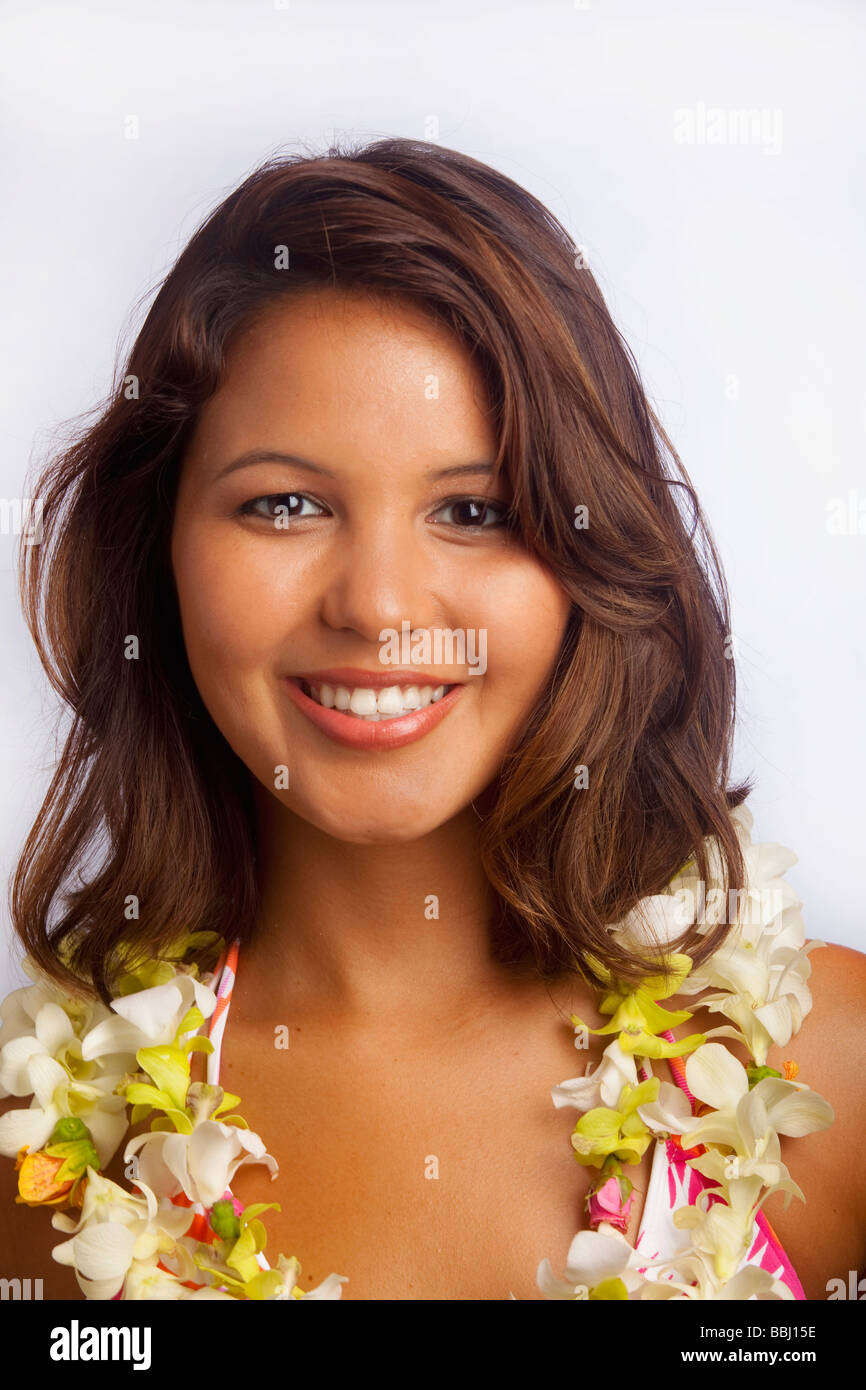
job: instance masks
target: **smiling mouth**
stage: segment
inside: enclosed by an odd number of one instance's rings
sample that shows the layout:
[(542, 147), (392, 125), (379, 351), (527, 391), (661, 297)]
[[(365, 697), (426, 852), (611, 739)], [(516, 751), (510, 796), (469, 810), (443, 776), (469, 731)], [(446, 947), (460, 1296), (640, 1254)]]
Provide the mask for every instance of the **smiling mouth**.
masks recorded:
[(388, 686), (380, 689), (310, 681), (297, 676), (297, 684), (305, 695), (324, 709), (333, 710), (352, 718), (372, 723), (394, 721), (438, 703), (453, 689), (455, 685), (421, 686), (414, 684)]

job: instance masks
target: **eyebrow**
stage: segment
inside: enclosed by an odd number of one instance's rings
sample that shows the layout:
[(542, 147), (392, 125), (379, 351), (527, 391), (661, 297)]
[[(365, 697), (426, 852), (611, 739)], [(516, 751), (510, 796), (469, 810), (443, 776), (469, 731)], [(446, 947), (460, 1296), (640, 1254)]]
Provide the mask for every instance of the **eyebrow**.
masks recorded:
[[(298, 467), (331, 478), (337, 478), (335, 473), (321, 465), (297, 455), (270, 449), (258, 448), (247, 451), (221, 469), (216, 476), (218, 480), (238, 470), (262, 463), (273, 462)], [(476, 475), (493, 473), (493, 465), (491, 461), (481, 460), (447, 467), (427, 475), (432, 479), (438, 479), (472, 474)]]

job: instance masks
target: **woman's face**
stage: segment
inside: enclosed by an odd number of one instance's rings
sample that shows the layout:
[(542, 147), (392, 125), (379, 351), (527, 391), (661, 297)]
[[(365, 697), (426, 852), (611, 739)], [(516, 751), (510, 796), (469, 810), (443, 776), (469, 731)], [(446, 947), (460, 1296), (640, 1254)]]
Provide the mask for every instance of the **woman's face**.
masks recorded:
[(571, 603), (552, 576), (499, 522), (509, 493), (489, 472), (496, 450), (480, 376), (463, 344), (409, 303), (325, 289), (269, 305), (231, 344), (224, 383), (203, 408), (182, 465), (172, 539), (172, 562), (188, 659), (200, 696), (227, 742), (263, 787), (290, 810), (339, 840), (383, 844), (419, 838), (458, 814), (493, 781), (507, 751), (515, 745), (556, 661)]

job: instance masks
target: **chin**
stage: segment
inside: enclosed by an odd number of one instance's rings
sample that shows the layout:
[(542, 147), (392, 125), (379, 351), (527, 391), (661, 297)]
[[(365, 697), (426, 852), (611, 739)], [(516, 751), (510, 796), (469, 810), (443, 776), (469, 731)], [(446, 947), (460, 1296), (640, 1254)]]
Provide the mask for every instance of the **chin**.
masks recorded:
[(374, 807), (360, 807), (356, 804), (344, 807), (294, 807), (295, 814), (334, 839), (355, 844), (383, 845), (407, 843), (420, 839), (436, 830), (459, 811), (459, 807), (450, 810), (445, 816), (432, 814), (429, 803), (416, 807), (401, 802), (391, 807), (381, 804)]

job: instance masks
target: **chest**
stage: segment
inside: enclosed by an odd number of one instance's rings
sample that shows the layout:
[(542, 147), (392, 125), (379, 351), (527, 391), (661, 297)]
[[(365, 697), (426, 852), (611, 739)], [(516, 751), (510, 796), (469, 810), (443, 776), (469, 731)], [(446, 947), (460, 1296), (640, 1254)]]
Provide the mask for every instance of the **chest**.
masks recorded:
[[(506, 1045), (500, 1053), (470, 1054), (446, 1065), (416, 1056), (356, 1056), (339, 1067), (316, 1055), (264, 1059), (251, 1038), (238, 1033), (223, 1054), (220, 1083), (243, 1098), (239, 1109), (281, 1166), (273, 1182), (264, 1167), (249, 1165), (237, 1171), (231, 1187), (241, 1202), (278, 1201), (282, 1210), (264, 1214), (269, 1236), (267, 1256), (296, 1255), (302, 1264), (302, 1288), (314, 1287), (331, 1272), (348, 1276), (344, 1299), (455, 1300), (539, 1299), (535, 1272), (545, 1257), (561, 1275), (573, 1234), (585, 1227), (584, 1194), (598, 1170), (577, 1164), (569, 1140), (578, 1112), (553, 1107), (549, 1087), (584, 1070), (585, 1056), (576, 1064), (567, 1029), (561, 1055), (526, 1054)], [(650, 1147), (641, 1166), (627, 1170), (640, 1193), (633, 1206), (630, 1240), (636, 1237), (653, 1154)]]

